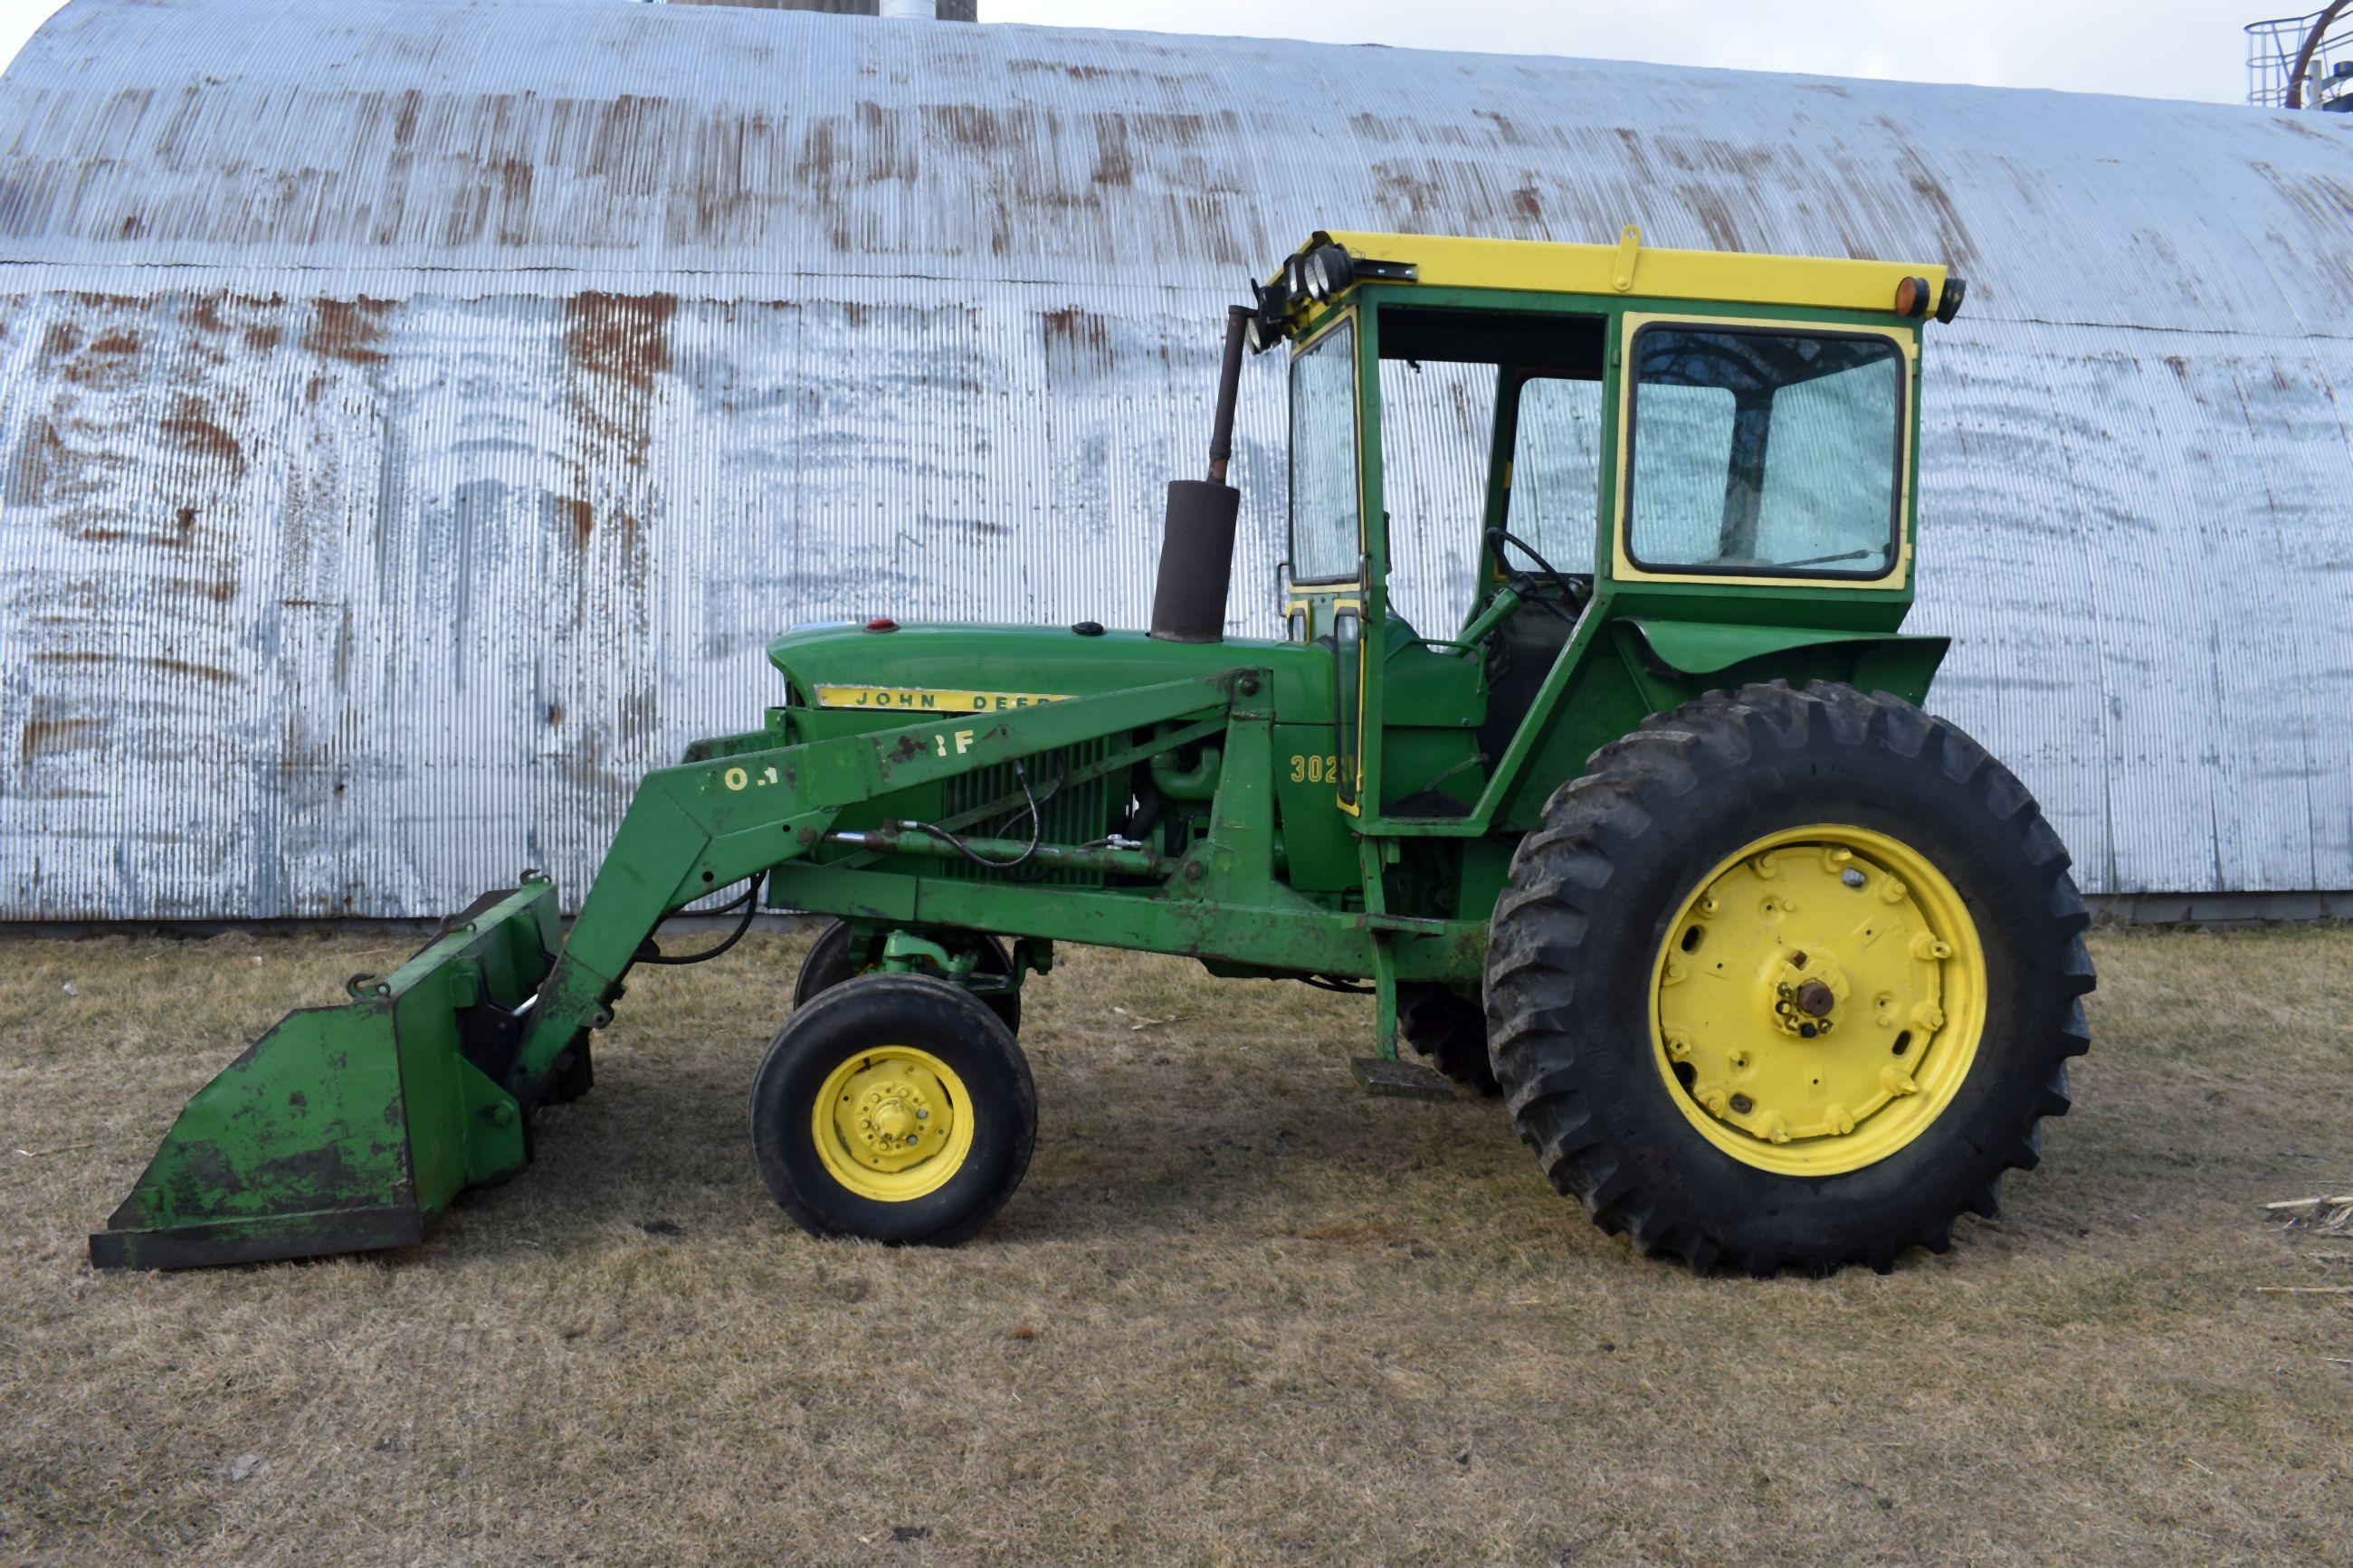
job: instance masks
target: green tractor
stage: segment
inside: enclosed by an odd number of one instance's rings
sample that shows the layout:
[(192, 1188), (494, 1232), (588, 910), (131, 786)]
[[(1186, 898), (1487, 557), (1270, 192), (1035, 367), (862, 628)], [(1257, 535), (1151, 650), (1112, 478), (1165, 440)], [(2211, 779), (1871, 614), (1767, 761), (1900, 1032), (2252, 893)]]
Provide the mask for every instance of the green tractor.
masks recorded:
[[(1547, 1179), (1605, 1228), (1699, 1270), (1887, 1267), (1910, 1245), (1942, 1250), (1961, 1211), (1992, 1212), (2004, 1170), (2035, 1163), (2039, 1120), (2068, 1109), (2066, 1058), (2085, 1050), (2086, 917), (2062, 844), (2014, 775), (1923, 703), (1947, 639), (1899, 633), (1914, 595), (1919, 367), (1926, 321), (1952, 320), (1964, 286), (1937, 267), (1647, 249), (1630, 226), (1614, 247), (1319, 232), (1229, 317), (1208, 479), (1173, 482), (1149, 632), (855, 622), (797, 629), (771, 644), (782, 699), (753, 730), (703, 740), (644, 781), (568, 934), (543, 878), (483, 896), (393, 974), (354, 977), (347, 1004), (291, 1014), (195, 1095), (91, 1252), (99, 1266), (170, 1268), (393, 1247), (420, 1241), (463, 1188), (510, 1179), (531, 1160), (533, 1112), (589, 1088), (592, 1047), (636, 965), (698, 961), (653, 941), (664, 919), (733, 889), (744, 922), (761, 906), (831, 914), (749, 1096), (754, 1164), (783, 1209), (812, 1233), (941, 1245), (972, 1237), (1022, 1180), (1037, 1120), (1019, 1032), (1021, 987), (1065, 941), (1195, 956), (1210, 974), (1366, 991), (1375, 1001), (1374, 1087), (1446, 1078), (1503, 1102)], [(1444, 520), (1391, 514), (1383, 365), (1478, 377), (1493, 400), (1482, 504), (1436, 542), (1472, 572), (1462, 623), (1430, 636), (1398, 613), (1390, 570), (1403, 540)], [(1290, 510), (1282, 641), (1223, 637), (1239, 499), (1225, 479), (1243, 351), (1290, 344)]]

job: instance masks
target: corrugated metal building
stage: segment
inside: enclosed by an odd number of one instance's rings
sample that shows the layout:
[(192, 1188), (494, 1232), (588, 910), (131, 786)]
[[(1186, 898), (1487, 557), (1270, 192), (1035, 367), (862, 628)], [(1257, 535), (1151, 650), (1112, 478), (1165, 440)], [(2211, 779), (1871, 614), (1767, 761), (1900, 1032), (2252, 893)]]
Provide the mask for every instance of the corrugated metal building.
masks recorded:
[[(1930, 353), (1919, 626), (1957, 637), (1937, 701), (2015, 765), (2048, 805), (2094, 891), (2299, 891), (2353, 889), (2353, 124), (2218, 106), (1288, 43), (868, 21), (752, 9), (536, 0), (73, 0), (0, 80), (0, 909), (16, 919), (436, 914), (528, 861), (579, 895), (640, 771), (774, 699), (761, 642), (788, 623), (842, 614), (1142, 621), (1164, 479), (1198, 465), (1221, 306), (1314, 226), (1597, 239), (1638, 220), (1653, 244), (1948, 260), (1973, 282), (1969, 310)], [(1245, 382), (1236, 630), (1270, 630), (1283, 503), (1279, 365), (1266, 359)], [(1471, 414), (1417, 424), (1393, 458), (1440, 477), (1482, 435)], [(1461, 567), (1415, 561), (1425, 624), (1444, 620)]]

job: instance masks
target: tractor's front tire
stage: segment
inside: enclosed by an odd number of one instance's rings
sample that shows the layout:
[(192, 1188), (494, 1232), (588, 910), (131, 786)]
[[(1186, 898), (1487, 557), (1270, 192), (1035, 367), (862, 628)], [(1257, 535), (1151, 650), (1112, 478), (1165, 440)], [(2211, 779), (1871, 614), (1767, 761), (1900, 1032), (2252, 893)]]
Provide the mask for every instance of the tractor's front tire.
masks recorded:
[(765, 1185), (794, 1221), (815, 1235), (856, 1237), (896, 1244), (953, 1245), (969, 1237), (1000, 1209), (1020, 1183), (1030, 1159), (1036, 1130), (1036, 1094), (1026, 1058), (1009, 1028), (972, 994), (927, 974), (874, 973), (846, 981), (797, 1007), (777, 1034), (753, 1080), (750, 1107), (754, 1158)]
[(1906, 1246), (1944, 1250), (1960, 1212), (1994, 1213), (2001, 1173), (2037, 1163), (2039, 1120), (2068, 1110), (2066, 1059), (2087, 1048), (2082, 998), (2094, 982), (2081, 934), (2089, 921), (2061, 843), (2020, 781), (1958, 729), (1888, 695), (1822, 683), (1716, 692), (1648, 721), (1551, 798), (1543, 826), (1521, 843), (1493, 918), (1485, 993), (1495, 1068), (1515, 1124), (1556, 1187), (1645, 1253), (1768, 1275), (1786, 1266), (1820, 1273), (1856, 1260), (1884, 1271)]
[[(836, 920), (820, 932), (805, 958), (796, 982), (794, 1002), (797, 1008), (828, 990), (868, 972), (860, 967), (852, 952), (852, 932), (847, 921)], [(1013, 975), (1012, 961), (1003, 942), (995, 936), (982, 935), (974, 970), (976, 978), (1009, 982)], [(1021, 1021), (1020, 994), (1017, 988), (980, 994), (976, 998), (997, 1014), (1018, 1037)]]
[(1414, 981), (1398, 986), (1398, 1028), (1399, 1040), (1427, 1059), (1446, 1078), (1488, 1099), (1501, 1093), (1490, 1061), (1486, 1014), (1479, 1002), (1464, 998), (1445, 985)]

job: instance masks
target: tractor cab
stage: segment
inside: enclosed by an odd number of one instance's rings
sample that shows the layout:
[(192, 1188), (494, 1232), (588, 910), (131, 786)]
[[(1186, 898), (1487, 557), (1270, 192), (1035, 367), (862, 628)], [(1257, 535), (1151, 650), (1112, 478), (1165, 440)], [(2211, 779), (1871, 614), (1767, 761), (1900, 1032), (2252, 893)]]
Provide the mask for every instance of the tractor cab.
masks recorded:
[(1245, 333), (1255, 350), (1289, 343), (1290, 512), (1281, 603), (1289, 641), (1330, 647), (1335, 662), (1334, 793), (1362, 832), (1407, 835), (1525, 830), (1559, 780), (1641, 717), (1711, 686), (1736, 684), (1761, 658), (1786, 672), (1791, 655), (1841, 680), (1858, 672), (1916, 701), (1945, 645), (1895, 635), (1911, 601), (1917, 365), (1924, 321), (1953, 319), (1966, 287), (1939, 267), (1647, 249), (1630, 226), (1616, 247), (1318, 232), (1257, 289)]

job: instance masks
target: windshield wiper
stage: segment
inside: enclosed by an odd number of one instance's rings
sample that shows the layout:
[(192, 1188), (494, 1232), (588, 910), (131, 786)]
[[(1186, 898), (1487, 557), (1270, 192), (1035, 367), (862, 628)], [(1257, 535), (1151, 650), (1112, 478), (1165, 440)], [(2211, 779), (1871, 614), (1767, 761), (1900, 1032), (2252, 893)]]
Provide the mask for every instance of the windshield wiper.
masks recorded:
[(1776, 569), (1788, 569), (1833, 563), (1883, 555), (1883, 548), (1861, 548), (1840, 553), (1796, 561), (1774, 563)]

